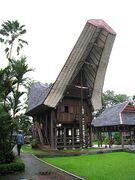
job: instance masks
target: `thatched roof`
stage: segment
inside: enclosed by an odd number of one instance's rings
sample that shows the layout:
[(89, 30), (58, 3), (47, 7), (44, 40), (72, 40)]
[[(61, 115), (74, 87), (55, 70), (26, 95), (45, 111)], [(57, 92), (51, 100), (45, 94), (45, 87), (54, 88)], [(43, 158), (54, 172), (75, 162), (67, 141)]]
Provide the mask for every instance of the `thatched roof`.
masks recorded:
[(123, 102), (125, 103), (120, 103), (111, 107), (107, 108), (101, 115), (92, 121), (92, 125), (95, 127), (104, 127), (108, 126), (123, 125), (135, 125), (135, 108), (132, 103), (128, 102)]
[(52, 107), (56, 107), (59, 101), (63, 98), (66, 87), (71, 84), (71, 83), (82, 68), (86, 79), (87, 81), (87, 85), (89, 88), (89, 97), (92, 102), (94, 109), (100, 109), (101, 107), (101, 96), (104, 80), (106, 70), (108, 63), (109, 58), (113, 44), (116, 34), (103, 20), (88, 20), (78, 40), (75, 45), (66, 62), (62, 69), (53, 86), (50, 92), (46, 98), (44, 102), (45, 105)]
[(49, 86), (49, 87), (42, 83), (38, 82), (36, 83), (34, 83), (31, 87), (31, 88), (28, 101), (28, 106), (27, 113), (25, 114), (29, 115), (31, 111), (34, 111), (35, 109), (35, 108), (39, 107), (40, 109), (42, 104), (43, 105), (44, 100), (48, 94), (51, 88), (51, 86)]
[[(72, 84), (73, 81), (79, 72), (82, 71), (85, 77), (87, 86), (89, 91), (89, 99), (92, 103), (94, 109), (100, 109), (101, 107), (101, 96), (106, 70), (108, 64), (109, 58), (115, 38), (116, 34), (111, 27), (110, 27), (102, 20), (89, 20), (86, 24), (72, 51), (69, 56), (66, 62), (56, 80), (52, 87), (49, 90), (49, 92), (41, 86), (30, 92), (33, 93), (34, 91), (34, 95), (30, 95), (29, 102), (29, 106), (31, 107), (28, 111), (32, 109), (31, 108), (36, 106), (36, 102), (37, 102), (37, 106), (41, 103), (48, 107), (55, 108), (64, 96), (65, 91), (68, 86)], [(35, 91), (37, 91), (37, 96), (35, 96)], [(30, 100), (32, 98), (34, 98), (34, 100)]]

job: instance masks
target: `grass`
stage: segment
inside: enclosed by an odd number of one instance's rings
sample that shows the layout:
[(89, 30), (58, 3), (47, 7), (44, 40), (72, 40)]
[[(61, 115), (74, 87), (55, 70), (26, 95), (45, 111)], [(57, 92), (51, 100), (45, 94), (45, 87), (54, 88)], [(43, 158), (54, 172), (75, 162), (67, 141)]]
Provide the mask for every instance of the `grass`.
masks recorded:
[(32, 154), (46, 154), (48, 152), (38, 149), (32, 149), (30, 145), (26, 145), (26, 144), (22, 146), (22, 152)]
[[(22, 146), (22, 152), (26, 153), (35, 154), (48, 154), (48, 150), (44, 151), (46, 150), (41, 150), (37, 148), (38, 149), (32, 149), (30, 145), (25, 144), (25, 145)], [(86, 148), (82, 149), (73, 149), (61, 150), (57, 152), (61, 153), (65, 152), (66, 154), (66, 152), (68, 153), (72, 152), (70, 153), (75, 152), (79, 152), (87, 150), (91, 151), (89, 150), (96, 150), (99, 148)]]
[(79, 152), (83, 151), (87, 150), (85, 151), (89, 150), (87, 151), (94, 150), (98, 150), (100, 148), (96, 148), (92, 147), (91, 148), (77, 149), (71, 149), (61, 150), (61, 152), (70, 152), (68, 153), (73, 152)]
[(88, 180), (134, 180), (135, 178), (135, 154), (133, 154), (125, 152), (117, 152), (113, 153), (109, 153), (90, 155), (72, 156), (68, 157), (64, 157), (46, 158), (42, 158), (42, 160), (43, 160), (72, 173), (82, 177)]

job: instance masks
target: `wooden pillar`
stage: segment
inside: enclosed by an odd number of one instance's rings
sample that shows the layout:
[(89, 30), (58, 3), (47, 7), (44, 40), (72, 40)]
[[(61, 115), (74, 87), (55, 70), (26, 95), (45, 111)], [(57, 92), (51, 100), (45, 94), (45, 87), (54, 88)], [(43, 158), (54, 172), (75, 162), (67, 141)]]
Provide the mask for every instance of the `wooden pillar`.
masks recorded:
[(66, 128), (64, 126), (64, 149), (68, 148), (67, 147), (66, 144), (67, 146), (66, 141)]
[(129, 131), (130, 139), (130, 145), (132, 145), (132, 137), (131, 130)]
[[(45, 116), (45, 124), (46, 128), (45, 126), (46, 135), (48, 136), (48, 126), (47, 117), (47, 113)], [(47, 138), (48, 138), (48, 137), (47, 136)]]
[(123, 132), (122, 131), (120, 132), (121, 136), (121, 145), (123, 149), (124, 147), (124, 141), (123, 136)]
[(109, 144), (109, 148), (111, 148), (112, 142), (112, 132), (108, 132), (108, 136)]
[(101, 148), (102, 146), (102, 132), (100, 132), (100, 138)]
[(74, 134), (74, 128), (72, 128), (72, 149), (74, 149), (74, 143), (75, 139)]
[(58, 135), (57, 137), (57, 130), (58, 132), (57, 127), (55, 127), (55, 149), (57, 149), (57, 139)]
[(50, 143), (48, 139), (48, 127), (47, 116), (47, 112), (45, 115), (45, 127), (44, 131), (45, 135), (46, 143), (48, 146)]
[(98, 136), (98, 147), (100, 147), (100, 132), (99, 131), (97, 132)]
[(51, 113), (51, 149), (54, 149), (54, 110), (52, 110)]
[(92, 147), (92, 127), (90, 127), (90, 128), (89, 132), (90, 130), (89, 135), (89, 139), (88, 146), (91, 147)]
[(135, 146), (135, 131), (133, 131), (133, 143)]

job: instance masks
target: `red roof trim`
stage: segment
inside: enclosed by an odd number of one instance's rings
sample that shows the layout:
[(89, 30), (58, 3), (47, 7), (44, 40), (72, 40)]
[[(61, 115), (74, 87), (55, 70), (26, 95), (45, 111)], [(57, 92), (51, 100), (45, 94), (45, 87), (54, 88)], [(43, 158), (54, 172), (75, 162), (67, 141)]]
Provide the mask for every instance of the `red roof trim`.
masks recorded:
[(106, 22), (101, 19), (91, 19), (87, 21), (89, 23), (93, 25), (104, 29), (108, 32), (114, 35), (116, 35), (116, 33)]

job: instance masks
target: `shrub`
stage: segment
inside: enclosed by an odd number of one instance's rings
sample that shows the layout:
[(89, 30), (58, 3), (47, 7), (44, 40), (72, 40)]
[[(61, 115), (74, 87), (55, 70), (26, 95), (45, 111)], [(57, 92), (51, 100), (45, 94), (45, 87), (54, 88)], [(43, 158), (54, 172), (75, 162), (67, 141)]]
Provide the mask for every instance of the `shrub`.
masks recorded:
[(7, 153), (8, 154), (3, 154), (3, 152), (0, 152), (0, 164), (9, 163), (14, 161), (15, 160), (15, 156), (14, 156), (13, 152)]
[(127, 145), (131, 144), (131, 141), (128, 139), (127, 138), (124, 142), (125, 145)]
[(24, 162), (23, 164), (22, 160), (18, 159), (16, 159), (16, 162), (14, 162), (7, 164), (0, 164), (0, 174), (7, 174), (12, 173), (18, 171), (24, 171), (25, 167)]
[(0, 163), (7, 163), (12, 162), (14, 158), (13, 157), (11, 152), (13, 144), (13, 136), (11, 136), (13, 129), (14, 126), (14, 122), (13, 122), (11, 117), (8, 111), (0, 104)]
[(32, 147), (33, 148), (38, 148), (38, 143), (37, 139), (33, 138), (30, 139), (30, 143)]
[(120, 133), (119, 132), (115, 132), (114, 136), (113, 137), (114, 144), (119, 145), (121, 144), (120, 135)]

